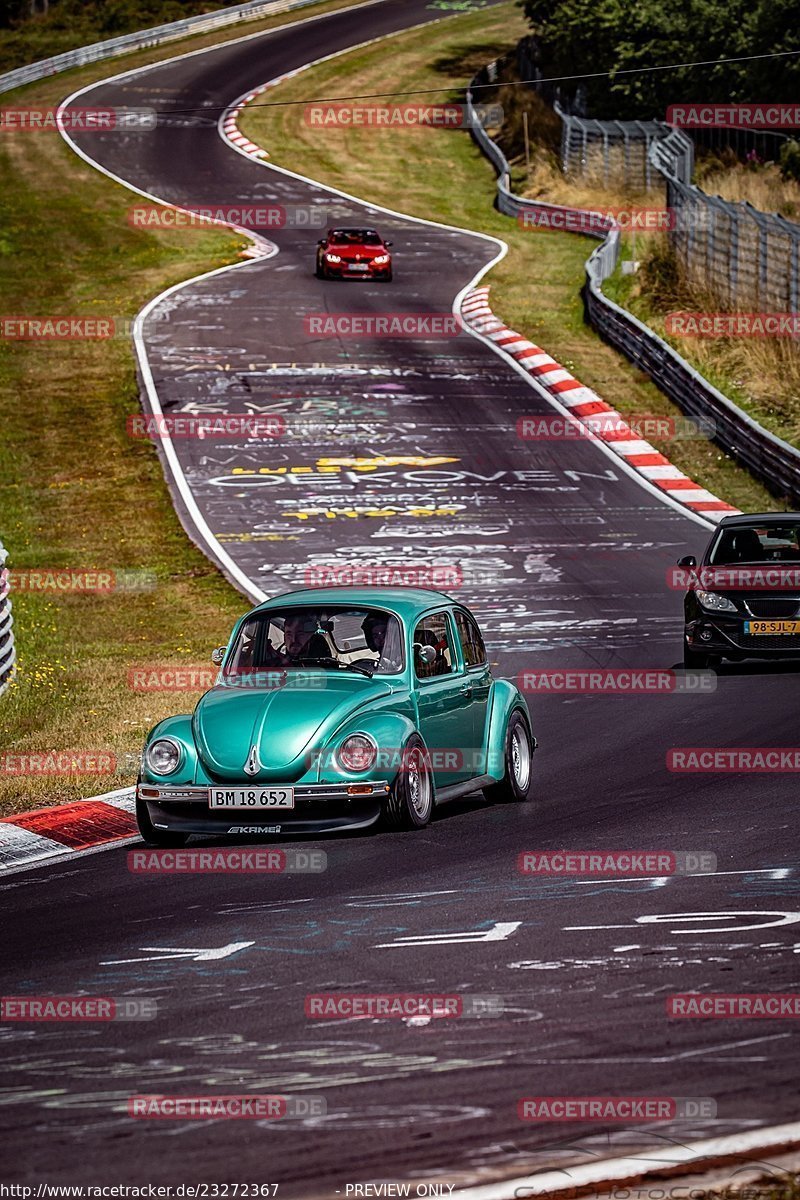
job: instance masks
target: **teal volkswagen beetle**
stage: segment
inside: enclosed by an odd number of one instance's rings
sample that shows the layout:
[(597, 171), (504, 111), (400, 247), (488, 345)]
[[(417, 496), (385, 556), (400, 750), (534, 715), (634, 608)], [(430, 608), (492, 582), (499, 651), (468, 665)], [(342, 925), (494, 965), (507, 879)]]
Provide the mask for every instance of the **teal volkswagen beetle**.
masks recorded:
[(492, 677), (479, 627), (467, 608), (440, 592), (407, 588), (366, 589), (331, 587), (279, 595), (251, 610), (236, 624), (227, 647), (220, 647), (211, 658), (221, 668), (215, 684), (200, 700), (193, 714), (174, 716), (160, 722), (147, 737), (136, 794), (137, 821), (144, 840), (154, 845), (182, 845), (191, 834), (234, 836), (314, 833), (382, 824), (394, 828), (419, 829), (429, 822), (435, 803), (482, 789), (492, 800), (521, 801), (528, 798), (535, 741), (525, 700), (512, 682)]

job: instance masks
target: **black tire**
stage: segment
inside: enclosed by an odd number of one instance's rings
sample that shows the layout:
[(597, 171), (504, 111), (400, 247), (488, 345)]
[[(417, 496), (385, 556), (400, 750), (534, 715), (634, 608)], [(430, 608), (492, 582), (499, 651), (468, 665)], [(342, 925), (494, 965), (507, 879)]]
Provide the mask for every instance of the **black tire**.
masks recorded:
[(518, 710), (514, 710), (510, 715), (506, 730), (505, 749), (505, 769), (503, 779), (483, 789), (486, 797), (492, 801), (500, 803), (513, 802), (523, 802), (529, 800), (532, 778), (532, 760), (534, 749), (533, 741), (526, 721)]
[(429, 754), (420, 736), (415, 734), (409, 738), (403, 752), (403, 761), (384, 805), (384, 824), (391, 829), (419, 829), (425, 827), (430, 820), (435, 802), (435, 794)]
[(319, 260), (317, 259), (315, 269), (315, 277), (318, 279), (324, 279), (325, 277), (324, 270)]
[(683, 664), (685, 669), (703, 670), (719, 666), (721, 661), (720, 656), (702, 651), (698, 651), (688, 646), (688, 644), (684, 643), (683, 660)]
[(392, 282), (393, 278), (393, 273), (390, 269), (384, 277), (384, 281), (388, 283), (388, 282)]
[(164, 848), (176, 848), (185, 846), (188, 840), (189, 835), (175, 832), (162, 831), (155, 828), (151, 822), (145, 801), (141, 800), (137, 794), (135, 810), (137, 825), (141, 836), (145, 843), (152, 846)]

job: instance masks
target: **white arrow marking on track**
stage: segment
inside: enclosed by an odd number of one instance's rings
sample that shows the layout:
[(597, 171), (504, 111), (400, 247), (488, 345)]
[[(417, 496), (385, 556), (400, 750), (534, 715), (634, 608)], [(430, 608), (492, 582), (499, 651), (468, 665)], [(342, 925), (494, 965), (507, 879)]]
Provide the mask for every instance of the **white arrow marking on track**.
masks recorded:
[(711, 929), (669, 929), (671, 935), (698, 933), (728, 933), (736, 931), (748, 931), (766, 928), (790, 925), (800, 922), (800, 912), (745, 910), (678, 914), (651, 914), (634, 918), (635, 924), (575, 926), (564, 928), (568, 931), (636, 928), (639, 924), (654, 924), (671, 921), (694, 923), (701, 922), (721, 921), (752, 916), (758, 918), (778, 918), (774, 920), (760, 920), (754, 924), (725, 925)]
[(449, 934), (439, 934), (417, 935), (399, 938), (395, 942), (379, 944), (375, 948), (393, 948), (403, 946), (429, 946), (445, 944), (458, 944), (482, 942), (493, 942), (507, 939), (520, 925), (521, 921), (515, 922), (497, 922), (488, 930), (469, 931)]
[(150, 952), (147, 957), (140, 957), (121, 960), (110, 960), (99, 963), (101, 965), (117, 965), (140, 962), (158, 962), (170, 959), (182, 959), (198, 961), (211, 961), (225, 958), (256, 943), (252, 941), (229, 943), (222, 947), (208, 949), (190, 948), (154, 947), (141, 947), (143, 951)]

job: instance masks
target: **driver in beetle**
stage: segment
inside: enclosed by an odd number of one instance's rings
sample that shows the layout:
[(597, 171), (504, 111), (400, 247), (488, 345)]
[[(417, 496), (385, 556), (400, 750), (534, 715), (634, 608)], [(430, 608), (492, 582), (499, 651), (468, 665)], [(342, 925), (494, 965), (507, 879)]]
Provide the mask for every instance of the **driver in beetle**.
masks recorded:
[(284, 641), (281, 647), (273, 647), (271, 641), (268, 644), (271, 660), (269, 665), (288, 666), (300, 660), (331, 659), (331, 649), (320, 628), (320, 615), (315, 613), (304, 614), (292, 613), (285, 618), (283, 631)]

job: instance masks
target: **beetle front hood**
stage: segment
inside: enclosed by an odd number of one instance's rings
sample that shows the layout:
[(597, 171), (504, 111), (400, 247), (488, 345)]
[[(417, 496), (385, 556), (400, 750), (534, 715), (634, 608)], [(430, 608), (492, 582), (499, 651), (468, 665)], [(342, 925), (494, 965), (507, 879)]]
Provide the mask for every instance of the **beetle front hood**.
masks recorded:
[[(198, 754), (203, 766), (212, 778), (259, 782), (290, 782), (299, 778), (308, 770), (310, 756), (319, 748), (348, 715), (390, 693), (392, 688), (386, 681), (357, 674), (322, 670), (290, 672), (283, 686), (267, 689), (225, 684), (212, 689), (201, 698), (193, 715), (193, 731)], [(244, 771), (255, 747), (257, 761), (255, 774)]]

